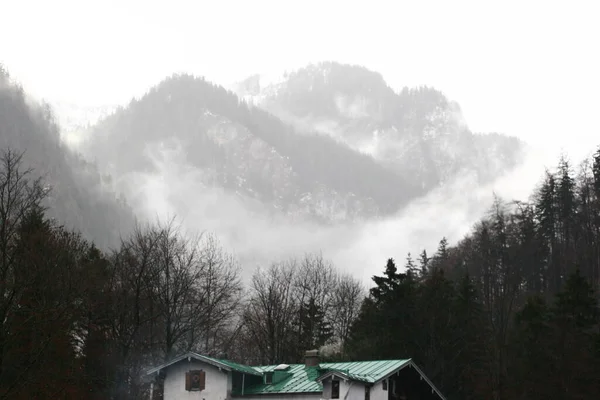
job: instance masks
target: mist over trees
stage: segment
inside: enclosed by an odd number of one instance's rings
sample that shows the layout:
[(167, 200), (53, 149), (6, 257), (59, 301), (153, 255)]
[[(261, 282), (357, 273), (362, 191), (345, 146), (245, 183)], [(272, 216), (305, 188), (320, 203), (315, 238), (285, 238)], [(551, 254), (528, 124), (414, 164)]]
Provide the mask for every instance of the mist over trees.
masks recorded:
[(44, 199), (44, 204), (48, 209), (48, 216), (55, 219), (69, 228), (80, 231), (87, 238), (91, 238), (102, 249), (117, 245), (121, 234), (128, 234), (135, 224), (134, 213), (123, 197), (113, 191), (110, 176), (100, 173), (96, 165), (87, 161), (72, 151), (61, 141), (59, 129), (49, 105), (37, 102), (29, 97), (22, 87), (12, 82), (7, 71), (0, 64), (0, 149), (12, 149), (20, 154), (28, 168), (33, 168), (32, 172), (43, 176), (45, 186), (53, 189)]
[(258, 270), (245, 299), (235, 258), (224, 250), (214, 236), (207, 234), (190, 240), (173, 221), (139, 227), (114, 250), (104, 254), (92, 244), (48, 219), (42, 204), (47, 193), (40, 179), (32, 179), (32, 173), (21, 164), (21, 154), (6, 151), (0, 166), (0, 252), (3, 300), (0, 306), (4, 323), (0, 332), (0, 397), (5, 398), (37, 398), (41, 397), (82, 398), (140, 398), (146, 389), (141, 380), (144, 369), (186, 351), (195, 351), (217, 357), (227, 354), (246, 362), (300, 359), (305, 347), (319, 347), (335, 339), (342, 340), (352, 316), (357, 314), (362, 293), (358, 281), (341, 275), (319, 255), (307, 255), (301, 259), (270, 266), (267, 275)]
[(243, 97), (252, 99), (262, 107), (305, 133), (316, 131), (331, 136), (359, 152), (370, 154), (380, 164), (402, 176), (405, 180), (427, 191), (460, 174), (471, 174), (478, 183), (490, 182), (522, 162), (524, 143), (515, 137), (498, 134), (475, 134), (469, 130), (459, 105), (434, 88), (426, 86), (411, 88), (405, 87), (397, 92), (389, 86), (381, 74), (359, 65), (352, 65), (333, 62), (319, 62), (291, 72), (282, 81), (262, 87), (260, 76), (249, 77), (238, 85), (238, 91)]
[(188, 350), (250, 364), (301, 362), (306, 348), (321, 348), (325, 360), (413, 358), (449, 399), (528, 398), (542, 394), (552, 398), (573, 399), (600, 395), (600, 327), (598, 299), (600, 260), (600, 149), (590, 162), (584, 163), (576, 175), (563, 158), (555, 172), (548, 172), (529, 202), (507, 203), (497, 198), (484, 219), (458, 245), (450, 246), (444, 238), (432, 257), (424, 251), (415, 260), (410, 254), (402, 267), (389, 258), (382, 275), (373, 277), (373, 286), (366, 297), (362, 285), (316, 253), (274, 263), (257, 270), (246, 289), (238, 279), (239, 266), (210, 233), (191, 238), (172, 221), (138, 227), (111, 252), (101, 252), (95, 245), (46, 218), (43, 201), (48, 194), (42, 181), (23, 165), (20, 153), (4, 151), (0, 171), (0, 270), (2, 274), (0, 394), (3, 398), (29, 398), (53, 395), (66, 398), (141, 398), (147, 389), (140, 377), (146, 368)]
[(372, 278), (375, 284), (364, 303), (348, 344), (350, 354), (361, 359), (400, 357), (409, 354), (449, 399), (559, 398), (563, 399), (594, 398), (600, 395), (600, 310), (598, 305), (600, 282), (600, 149), (587, 161), (575, 173), (566, 159), (561, 159), (555, 172), (548, 172), (528, 202), (496, 200), (485, 218), (458, 245), (449, 247), (443, 239), (436, 254), (430, 260), (424, 253), (419, 262), (408, 259), (404, 273), (390, 258), (382, 275)]
[[(239, 277), (242, 266), (212, 233), (189, 234), (175, 220), (136, 225), (131, 210), (101, 183), (106, 178), (62, 146), (49, 109), (29, 105), (23, 90), (11, 83), (7, 73), (0, 68), (0, 247), (0, 399), (62, 398), (119, 399), (147, 398), (148, 387), (142, 379), (145, 370), (187, 350), (249, 364), (302, 362), (303, 351), (320, 347), (323, 360), (354, 360), (412, 358), (449, 399), (599, 398), (600, 394), (600, 307), (600, 150), (576, 169), (563, 157), (554, 171), (548, 171), (528, 201), (507, 201), (497, 198), (486, 216), (455, 246), (442, 239), (434, 255), (423, 251), (399, 263), (389, 258), (367, 292), (358, 280), (316, 252), (262, 265), (245, 286)], [(193, 80), (206, 90), (216, 90), (233, 105), (231, 95)], [(382, 198), (398, 188), (378, 191)], [(251, 112), (240, 105), (241, 118)], [(37, 170), (50, 171), (42, 177)], [(268, 140), (288, 140), (274, 136)]]
[(380, 165), (368, 155), (361, 154), (325, 135), (298, 135), (294, 129), (266, 111), (249, 105), (223, 87), (190, 75), (174, 75), (161, 82), (142, 97), (103, 120), (91, 130), (90, 139), (84, 146), (84, 151), (98, 160), (99, 165), (111, 167), (111, 175), (124, 176), (134, 171), (151, 171), (156, 168), (152, 154), (143, 148), (158, 144), (181, 149), (180, 159), (205, 172), (203, 185), (222, 187), (262, 201), (286, 212), (305, 207), (310, 216), (327, 219), (316, 210), (321, 192), (325, 192), (339, 208), (345, 208), (350, 216), (370, 216), (391, 213), (422, 192), (422, 188)]

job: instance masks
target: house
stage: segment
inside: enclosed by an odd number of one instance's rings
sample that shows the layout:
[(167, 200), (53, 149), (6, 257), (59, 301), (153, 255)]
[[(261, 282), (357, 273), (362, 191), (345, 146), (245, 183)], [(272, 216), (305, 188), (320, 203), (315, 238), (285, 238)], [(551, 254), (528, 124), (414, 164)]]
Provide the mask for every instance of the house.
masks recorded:
[(148, 371), (145, 376), (152, 384), (150, 399), (177, 400), (197, 399), (202, 400), (312, 400), (329, 399), (352, 400), (445, 400), (443, 395), (410, 359), (330, 363), (320, 363), (317, 350), (306, 351), (304, 364), (261, 366), (252, 367), (225, 360), (213, 358), (190, 352)]

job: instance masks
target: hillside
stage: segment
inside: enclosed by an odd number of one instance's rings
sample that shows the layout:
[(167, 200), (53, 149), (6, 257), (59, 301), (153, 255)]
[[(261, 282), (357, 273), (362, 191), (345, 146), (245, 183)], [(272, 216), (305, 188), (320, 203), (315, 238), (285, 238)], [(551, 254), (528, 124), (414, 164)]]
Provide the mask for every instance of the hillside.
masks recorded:
[(124, 200), (111, 191), (110, 177), (99, 172), (95, 165), (84, 160), (71, 151), (61, 142), (59, 130), (49, 106), (37, 103), (28, 97), (21, 87), (11, 81), (8, 73), (0, 66), (0, 149), (5, 150), (9, 148), (24, 153), (23, 158), (24, 167), (34, 169), (35, 174), (43, 177), (45, 182), (51, 189), (47, 202), (49, 216), (55, 219), (69, 228), (80, 231), (84, 237), (104, 248), (118, 244), (121, 233), (127, 233), (134, 225), (134, 213)]
[(275, 82), (263, 82), (261, 75), (254, 75), (234, 86), (234, 90), (247, 101), (269, 111), (302, 132), (317, 132), (328, 135), (362, 153), (371, 155), (383, 165), (400, 174), (412, 184), (428, 190), (460, 174), (471, 173), (476, 175), (480, 183), (489, 182), (513, 168), (522, 160), (523, 144), (517, 138), (498, 134), (475, 134), (470, 131), (457, 103), (450, 100), (441, 92), (431, 87), (405, 88), (398, 92), (389, 87), (381, 75), (360, 66), (347, 65), (331, 62), (323, 62), (300, 69)]
[(382, 166), (369, 155), (362, 154), (324, 134), (298, 135), (296, 130), (262, 109), (248, 105), (232, 93), (203, 79), (187, 75), (171, 76), (153, 88), (144, 96), (99, 122), (89, 133), (89, 140), (81, 147), (85, 153), (96, 160), (110, 175), (119, 177), (121, 189), (128, 190), (133, 203), (145, 201), (147, 194), (131, 192), (132, 179), (140, 174), (158, 174), (164, 165), (194, 174), (190, 182), (200, 193), (215, 189), (221, 190), (253, 208), (258, 213), (301, 220), (309, 219), (326, 223), (357, 220), (391, 214), (423, 191), (396, 172)]

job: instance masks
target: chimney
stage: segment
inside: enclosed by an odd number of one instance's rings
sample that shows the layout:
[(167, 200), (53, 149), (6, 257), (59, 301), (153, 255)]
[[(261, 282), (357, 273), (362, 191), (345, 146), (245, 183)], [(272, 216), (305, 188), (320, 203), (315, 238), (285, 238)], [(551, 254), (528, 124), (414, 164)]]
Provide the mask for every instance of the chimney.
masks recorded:
[(319, 354), (318, 350), (309, 350), (305, 352), (305, 366), (308, 367), (317, 367), (319, 364)]

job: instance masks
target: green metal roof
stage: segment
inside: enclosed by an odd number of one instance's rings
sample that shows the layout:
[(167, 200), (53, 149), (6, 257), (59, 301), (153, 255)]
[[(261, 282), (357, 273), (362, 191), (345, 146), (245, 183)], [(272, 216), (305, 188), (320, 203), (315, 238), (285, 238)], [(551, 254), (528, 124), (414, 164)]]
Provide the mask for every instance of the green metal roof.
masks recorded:
[(217, 363), (223, 364), (227, 366), (232, 370), (243, 373), (255, 375), (262, 374), (262, 372), (258, 371), (254, 368), (253, 367), (240, 364), (227, 360), (221, 359), (217, 359), (209, 357), (206, 357), (216, 362)]
[[(313, 393), (322, 392), (323, 388), (321, 382), (317, 379), (327, 373), (336, 372), (351, 379), (367, 383), (374, 383), (404, 366), (410, 362), (409, 358), (404, 360), (393, 360), (354, 362), (331, 363), (322, 363), (317, 367), (307, 367), (303, 364), (297, 364), (291, 365), (285, 372), (290, 373), (288, 378), (281, 380), (274, 380), (272, 384), (257, 384), (244, 388), (244, 395), (278, 393)], [(266, 366), (254, 367), (254, 370), (262, 372), (275, 371), (276, 364), (271, 366)]]
[[(320, 393), (323, 389), (321, 379), (336, 374), (348, 379), (363, 382), (367, 384), (374, 384), (408, 365), (416, 369), (418, 373), (422, 376), (441, 399), (446, 399), (433, 384), (410, 359), (329, 363), (322, 363), (315, 367), (307, 367), (303, 364), (292, 364), (287, 370), (275, 371), (277, 365), (252, 367), (225, 360), (213, 358), (189, 352), (174, 359), (162, 365), (147, 371), (145, 375), (150, 375), (163, 369), (188, 357), (208, 363), (228, 371), (234, 371), (256, 377), (246, 381), (243, 392), (244, 395), (253, 395), (283, 393)], [(273, 372), (272, 383), (266, 385), (262, 379), (265, 372)], [(242, 394), (239, 390), (234, 389), (232, 394), (238, 396)]]
[(146, 371), (146, 375), (150, 375), (159, 371), (164, 368), (168, 367), (171, 365), (188, 358), (202, 361), (220, 368), (230, 371), (236, 371), (242, 373), (258, 376), (262, 376), (262, 372), (250, 367), (226, 360), (222, 360), (202, 355), (193, 352), (189, 352), (175, 358), (170, 361), (159, 366)]

